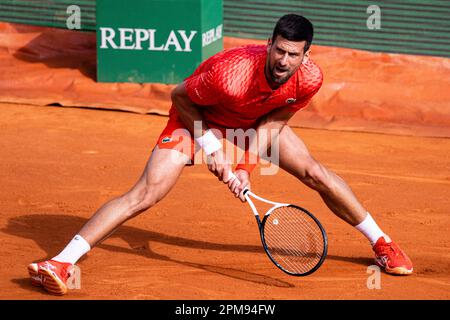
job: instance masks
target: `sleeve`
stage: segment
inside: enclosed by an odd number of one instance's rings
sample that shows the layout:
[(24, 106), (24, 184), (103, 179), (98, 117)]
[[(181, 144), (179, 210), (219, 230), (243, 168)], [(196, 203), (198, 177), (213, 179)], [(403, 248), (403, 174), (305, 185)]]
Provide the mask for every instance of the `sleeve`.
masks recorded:
[(190, 77), (185, 80), (185, 85), (189, 98), (196, 104), (204, 106), (209, 105), (214, 105), (219, 102), (220, 92), (218, 85), (217, 73), (214, 68), (210, 68), (210, 69)]
[(311, 101), (314, 95), (319, 91), (320, 87), (320, 85), (316, 90), (312, 92), (307, 95), (303, 96), (293, 104), (288, 106), (287, 111), (294, 112), (296, 112), (308, 106), (308, 105)]

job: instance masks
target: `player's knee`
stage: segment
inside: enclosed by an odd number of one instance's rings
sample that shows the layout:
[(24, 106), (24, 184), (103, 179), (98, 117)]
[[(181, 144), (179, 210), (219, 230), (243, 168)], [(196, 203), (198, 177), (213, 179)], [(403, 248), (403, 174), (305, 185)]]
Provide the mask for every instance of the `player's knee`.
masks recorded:
[(313, 159), (310, 159), (305, 167), (304, 173), (302, 181), (309, 186), (318, 191), (324, 191), (332, 189), (333, 187), (332, 181), (326, 168), (318, 162)]
[(139, 204), (138, 202), (139, 209), (144, 210), (148, 209), (154, 206), (159, 200), (157, 189), (157, 185), (147, 185), (142, 191), (142, 192), (139, 198)]
[(125, 195), (125, 199), (129, 208), (128, 212), (130, 215), (134, 215), (138, 212), (141, 212), (150, 208), (158, 202), (158, 197), (157, 199), (155, 189), (152, 185), (147, 185), (131, 192)]
[(154, 189), (150, 186), (147, 190), (140, 203), (140, 206), (144, 209), (148, 209), (154, 206), (159, 200), (159, 199), (157, 196), (157, 194)]

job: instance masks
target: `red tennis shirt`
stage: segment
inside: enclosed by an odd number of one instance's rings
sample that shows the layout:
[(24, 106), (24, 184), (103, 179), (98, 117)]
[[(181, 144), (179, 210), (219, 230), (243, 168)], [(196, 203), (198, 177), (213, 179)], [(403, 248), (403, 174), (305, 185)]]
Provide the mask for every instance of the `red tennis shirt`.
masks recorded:
[(204, 61), (185, 82), (185, 86), (190, 99), (201, 108), (207, 125), (213, 128), (238, 128), (247, 129), (256, 126), (259, 119), (273, 110), (279, 108), (289, 106), (288, 109), (295, 112), (307, 106), (312, 97), (317, 93), (322, 84), (323, 76), (319, 66), (309, 59), (294, 73), (288, 81), (275, 90), (270, 88), (265, 77), (264, 71), (267, 55), (267, 45), (248, 45), (227, 50), (217, 54)]

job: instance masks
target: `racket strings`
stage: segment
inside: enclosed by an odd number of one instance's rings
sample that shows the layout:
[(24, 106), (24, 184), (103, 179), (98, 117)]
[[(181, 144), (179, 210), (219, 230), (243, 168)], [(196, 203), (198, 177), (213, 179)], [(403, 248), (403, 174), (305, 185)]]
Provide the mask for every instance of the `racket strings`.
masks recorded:
[(275, 209), (268, 217), (264, 226), (264, 239), (268, 250), (273, 259), (285, 270), (292, 273), (301, 274), (308, 272), (318, 265), (321, 260), (324, 250), (325, 242), (321, 229), (314, 219), (297, 207), (286, 206)]
[[(315, 245), (298, 238), (292, 237), (292, 239), (286, 239), (288, 234), (274, 231), (272, 232), (273, 237), (266, 237), (266, 242), (273, 257), (277, 260), (281, 260), (284, 265), (288, 266), (288, 269), (296, 273), (303, 273), (313, 268), (317, 264), (321, 257), (322, 250), (315, 247)], [(306, 231), (294, 230), (289, 230), (289, 234), (294, 234), (294, 232), (300, 233)], [(316, 242), (321, 241), (321, 239), (308, 239), (311, 241)], [(274, 228), (274, 230), (281, 229), (279, 228)]]

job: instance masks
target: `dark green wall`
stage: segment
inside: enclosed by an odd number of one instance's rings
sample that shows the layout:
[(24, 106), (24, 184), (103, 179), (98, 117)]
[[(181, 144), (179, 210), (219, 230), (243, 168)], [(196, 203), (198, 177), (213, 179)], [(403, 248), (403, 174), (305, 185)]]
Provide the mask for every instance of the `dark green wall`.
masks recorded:
[[(450, 58), (450, 0), (432, 0), (376, 1), (308, 0), (304, 1), (292, 0), (281, 0), (277, 1), (263, 0), (224, 0), (225, 34), (231, 36), (265, 39), (270, 36), (274, 24), (280, 16), (287, 12), (296, 13), (306, 16), (312, 21), (315, 27), (315, 43), (325, 45), (380, 51), (445, 56)], [(366, 12), (369, 5), (378, 5), (381, 10), (381, 30), (369, 30), (366, 24), (367, 18), (371, 15)]]
[(69, 15), (66, 12), (68, 6), (73, 5), (78, 5), (81, 10), (81, 30), (86, 31), (95, 31), (96, 26), (95, 11), (95, 0), (0, 0), (0, 21), (23, 23), (42, 26), (50, 26), (62, 28), (66, 28), (66, 20)]
[[(224, 29), (225, 35), (239, 37), (265, 39), (270, 36), (274, 24), (281, 15), (289, 12), (301, 14), (307, 17), (315, 24), (315, 43), (318, 44), (378, 51), (441, 56), (450, 57), (450, 0), (395, 0), (391, 1), (335, 0), (224, 0)], [(58, 27), (64, 28), (67, 15), (65, 11), (68, 5), (73, 4), (79, 5), (82, 11), (82, 30), (95, 31), (95, 0), (0, 0), (0, 20)], [(381, 9), (381, 30), (369, 30), (365, 24), (369, 15), (366, 11), (369, 5), (378, 5)], [(131, 6), (133, 0), (129, 0)]]

